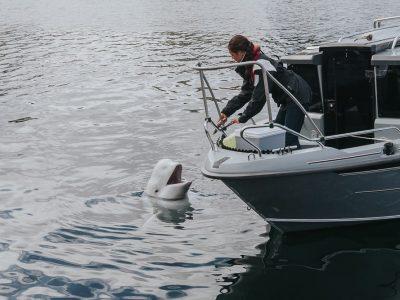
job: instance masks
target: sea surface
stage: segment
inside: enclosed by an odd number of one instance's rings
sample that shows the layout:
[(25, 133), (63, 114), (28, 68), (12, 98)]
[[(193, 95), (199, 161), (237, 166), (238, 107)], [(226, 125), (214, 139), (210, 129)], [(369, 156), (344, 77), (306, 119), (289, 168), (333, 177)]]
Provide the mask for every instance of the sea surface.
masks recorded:
[[(175, 299), (400, 299), (400, 224), (392, 223), (375, 226), (283, 236), (273, 229), (220, 182), (202, 177), (199, 170), (209, 146), (202, 129), (204, 114), (201, 98), (199, 76), (191, 67), (200, 61), (206, 64), (228, 62), (227, 42), (233, 34), (243, 33), (260, 45), (266, 53), (279, 55), (292, 53), (305, 47), (336, 39), (345, 34), (371, 28), (373, 19), (382, 16), (400, 15), (400, 2), (396, 0), (371, 1), (367, 0), (301, 0), (295, 1), (261, 0), (169, 0), (56, 0), (0, 0), (0, 298), (9, 299), (53, 298), (72, 299)], [(193, 181), (187, 201), (170, 202), (148, 198), (143, 192), (154, 165), (160, 158), (169, 158), (183, 163), (183, 177)], [(241, 82), (238, 76), (228, 69), (210, 74), (209, 80), (222, 104), (234, 95)]]

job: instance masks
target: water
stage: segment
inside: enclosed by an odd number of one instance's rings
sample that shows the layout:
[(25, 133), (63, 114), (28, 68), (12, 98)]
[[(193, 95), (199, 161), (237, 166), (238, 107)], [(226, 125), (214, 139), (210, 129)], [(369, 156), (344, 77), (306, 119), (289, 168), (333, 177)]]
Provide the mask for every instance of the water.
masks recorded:
[(326, 230), (322, 232), (310, 232), (306, 234), (294, 234), (287, 236), (282, 236), (275, 231), (271, 232), (269, 241), (259, 246), (263, 254), (259, 256), (250, 256), (239, 259), (234, 263), (248, 266), (245, 273), (231, 275), (231, 285), (226, 287), (223, 294), (218, 296), (217, 300), (228, 299), (399, 299), (399, 279), (400, 257), (399, 230), (400, 222), (393, 222), (348, 228), (347, 230), (339, 229)]
[[(399, 256), (397, 227), (391, 224), (372, 234), (373, 228), (354, 229), (330, 233), (281, 238), (231, 192), (219, 182), (203, 178), (198, 170), (209, 147), (202, 130), (203, 115), (198, 75), (189, 68), (200, 60), (207, 63), (228, 62), (226, 43), (233, 34), (243, 33), (260, 43), (265, 51), (280, 55), (371, 26), (375, 17), (394, 15), (400, 8), (398, 1), (294, 1), (198, 1), (194, 0), (70, 1), (0, 1), (0, 295), (6, 298), (50, 297), (163, 299), (183, 297), (198, 299), (257, 297), (287, 299), (317, 295), (324, 298), (344, 296), (361, 299), (397, 298)], [(166, 157), (183, 162), (185, 177), (194, 180), (188, 202), (177, 202), (174, 207), (162, 201), (153, 201), (142, 194), (154, 163)], [(234, 72), (221, 71), (208, 77), (222, 102), (232, 96), (240, 81)]]

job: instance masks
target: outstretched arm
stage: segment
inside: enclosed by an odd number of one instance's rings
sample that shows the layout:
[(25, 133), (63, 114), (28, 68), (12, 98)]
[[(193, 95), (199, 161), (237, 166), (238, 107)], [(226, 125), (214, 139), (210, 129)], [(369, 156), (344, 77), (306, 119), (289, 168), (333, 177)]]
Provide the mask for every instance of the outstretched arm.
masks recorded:
[(240, 123), (244, 123), (261, 111), (266, 101), (264, 86), (263, 80), (261, 79), (255, 87), (251, 96), (251, 99), (248, 104), (241, 116), (239, 117), (239, 121)]
[(230, 100), (228, 102), (224, 109), (220, 112), (223, 113), (227, 117), (231, 116), (232, 114), (241, 108), (248, 102), (249, 102), (252, 96), (252, 90), (249, 86), (249, 82), (246, 80), (244, 80), (241, 89), (240, 93), (236, 96), (235, 96)]

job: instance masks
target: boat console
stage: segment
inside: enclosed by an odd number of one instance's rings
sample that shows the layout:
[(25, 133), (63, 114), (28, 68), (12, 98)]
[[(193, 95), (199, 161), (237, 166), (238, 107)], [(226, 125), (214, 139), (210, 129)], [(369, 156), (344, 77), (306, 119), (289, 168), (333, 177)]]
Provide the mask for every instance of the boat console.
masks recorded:
[[(314, 120), (319, 123), (319, 127), (325, 135), (333, 135), (379, 128), (388, 125), (400, 126), (396, 122), (385, 120), (379, 118), (400, 118), (400, 112), (395, 112), (393, 105), (399, 105), (394, 101), (400, 81), (396, 81), (398, 77), (396, 71), (400, 62), (399, 51), (397, 47), (400, 26), (383, 27), (376, 28), (372, 30), (343, 37), (336, 42), (327, 43), (317, 47), (312, 47), (297, 54), (286, 56), (282, 58), (288, 67), (303, 77), (309, 84), (313, 91), (313, 100), (309, 110), (313, 115)], [(350, 137), (328, 141), (327, 145), (341, 149), (374, 142), (370, 139), (355, 139)], [(307, 119), (302, 130), (303, 134), (308, 136), (312, 135)], [(379, 132), (375, 135), (380, 138), (383, 134)], [(373, 133), (367, 136), (373, 138)], [(392, 100), (388, 100), (389, 94)]]

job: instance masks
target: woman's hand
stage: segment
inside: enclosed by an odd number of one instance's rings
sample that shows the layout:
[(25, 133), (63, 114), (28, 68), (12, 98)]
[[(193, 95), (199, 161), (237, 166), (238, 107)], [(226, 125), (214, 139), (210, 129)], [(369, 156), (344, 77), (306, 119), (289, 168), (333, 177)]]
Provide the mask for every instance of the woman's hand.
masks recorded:
[(223, 113), (221, 113), (220, 116), (218, 123), (217, 122), (217, 127), (219, 127), (223, 125), (227, 120), (227, 116)]

